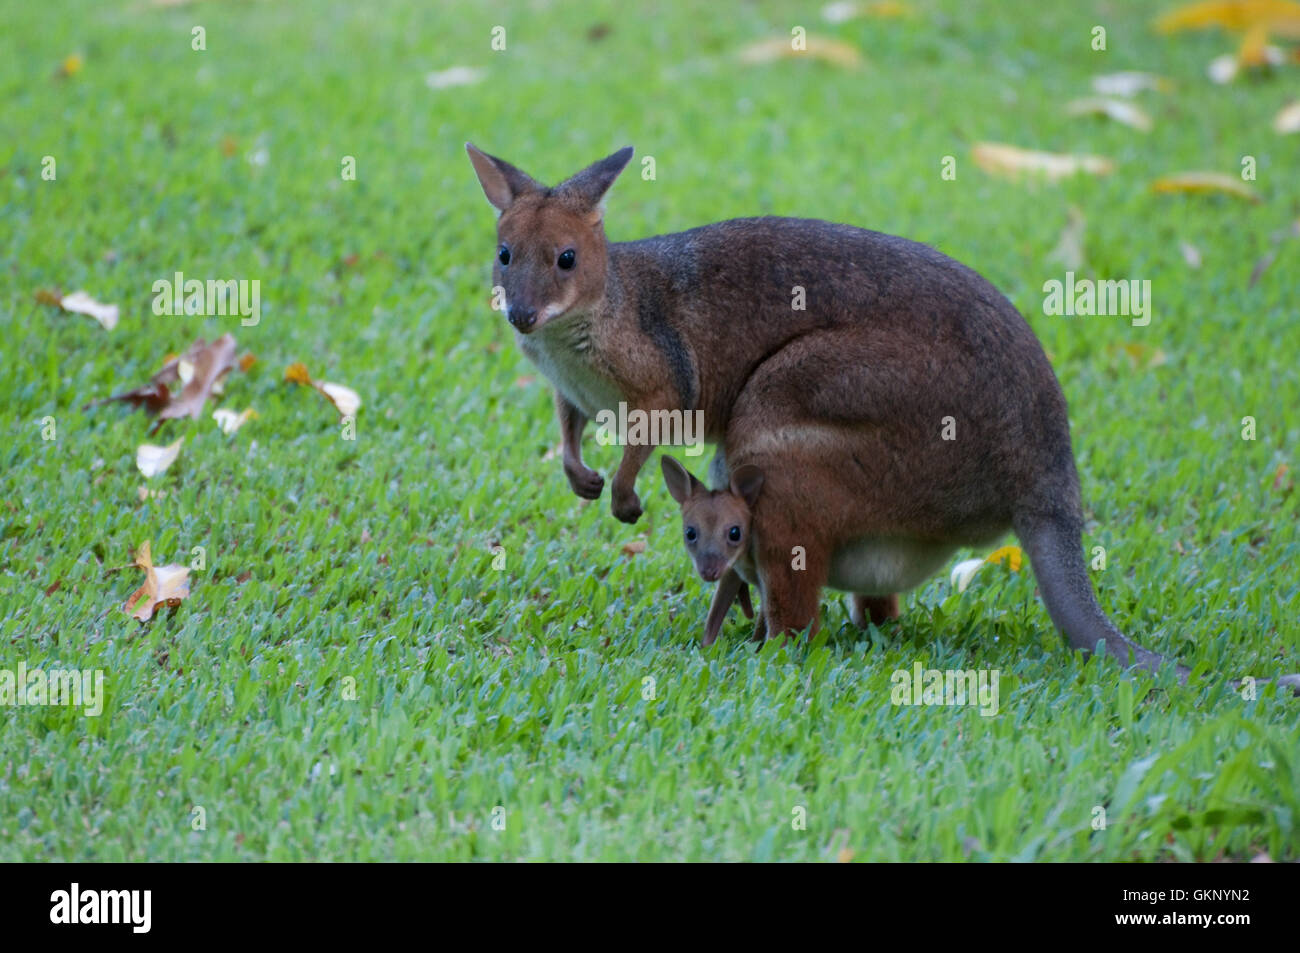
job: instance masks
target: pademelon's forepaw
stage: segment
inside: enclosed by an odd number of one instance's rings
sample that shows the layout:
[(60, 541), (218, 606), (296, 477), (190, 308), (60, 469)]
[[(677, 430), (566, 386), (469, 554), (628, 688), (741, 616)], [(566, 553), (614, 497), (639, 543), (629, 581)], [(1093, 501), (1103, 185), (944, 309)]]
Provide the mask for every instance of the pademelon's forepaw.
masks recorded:
[(574, 493), (583, 499), (592, 500), (598, 499), (603, 491), (604, 479), (597, 471), (584, 467), (571, 469), (566, 467), (564, 471)]

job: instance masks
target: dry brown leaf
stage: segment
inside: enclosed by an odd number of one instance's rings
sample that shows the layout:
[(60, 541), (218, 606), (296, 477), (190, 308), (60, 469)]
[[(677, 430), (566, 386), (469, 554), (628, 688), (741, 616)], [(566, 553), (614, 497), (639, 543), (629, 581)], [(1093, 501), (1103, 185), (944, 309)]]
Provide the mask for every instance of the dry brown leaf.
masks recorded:
[(1123, 100), (1103, 97), (1089, 97), (1071, 101), (1066, 107), (1067, 114), (1072, 116), (1087, 115), (1102, 115), (1120, 123), (1147, 133), (1152, 127), (1152, 121), (1148, 114), (1132, 103)]
[[(209, 396), (214, 393), (220, 393), (218, 386), (219, 380), (235, 366), (235, 339), (228, 332), (209, 345), (201, 339), (178, 361), (177, 374), (183, 385), (179, 394), (173, 397), (158, 415), (160, 420), (173, 419), (187, 416), (198, 419)], [(192, 365), (192, 372), (187, 376), (182, 370), (183, 365)]]
[(1114, 168), (1114, 163), (1108, 159), (1092, 155), (1061, 154), (1030, 150), (1004, 144), (981, 142), (973, 146), (972, 155), (975, 163), (986, 172), (1007, 177), (1018, 178), (1027, 174), (1042, 176), (1051, 182), (1083, 172), (1096, 175), (1109, 174)]
[(239, 359), (238, 366), (241, 372), (246, 372), (257, 363), (257, 357), (250, 352), (245, 354)]
[(1293, 482), (1287, 475), (1289, 471), (1289, 466), (1285, 462), (1279, 464), (1275, 472), (1272, 483), (1272, 489), (1282, 491), (1288, 491), (1293, 487)]
[(1257, 193), (1236, 176), (1214, 172), (1197, 171), (1164, 176), (1152, 183), (1151, 190), (1160, 193), (1170, 193), (1209, 194), (1218, 193), (1227, 194), (1256, 203), (1261, 201)]
[(159, 475), (168, 469), (173, 462), (177, 459), (183, 439), (183, 437), (164, 447), (148, 444), (142, 445), (137, 449), (136, 466), (147, 479)]
[(1275, 116), (1272, 126), (1275, 132), (1282, 134), (1291, 134), (1300, 132), (1300, 99), (1287, 105)]
[(645, 552), (647, 547), (647, 541), (643, 538), (638, 538), (625, 543), (622, 547), (622, 553), (629, 557)]
[(860, 50), (848, 43), (815, 35), (804, 37), (804, 49), (797, 49), (794, 44), (795, 37), (779, 37), (754, 43), (743, 48), (739, 54), (741, 62), (752, 65), (768, 63), (783, 59), (807, 57), (824, 61), (840, 67), (852, 69), (862, 65), (863, 59)]
[(178, 607), (182, 600), (189, 596), (188, 567), (177, 565), (157, 567), (153, 565), (150, 548), (150, 541), (146, 540), (136, 554), (135, 564), (146, 572), (144, 584), (131, 595), (124, 605), (123, 610), (142, 622), (149, 621), (157, 609), (164, 606)]
[[(82, 409), (86, 409), (112, 402), (126, 402), (138, 407), (144, 407), (147, 412), (161, 417), (178, 415), (163, 415), (163, 411), (171, 404), (173, 391), (178, 389), (172, 386), (182, 381), (182, 368), (189, 368), (184, 379), (192, 384), (194, 377), (194, 370), (198, 365), (201, 353), (209, 347), (201, 337), (182, 356), (168, 355), (162, 368), (145, 385), (88, 403)], [(215, 348), (228, 338), (232, 353), (234, 342), (230, 335), (225, 335), (211, 346)]]

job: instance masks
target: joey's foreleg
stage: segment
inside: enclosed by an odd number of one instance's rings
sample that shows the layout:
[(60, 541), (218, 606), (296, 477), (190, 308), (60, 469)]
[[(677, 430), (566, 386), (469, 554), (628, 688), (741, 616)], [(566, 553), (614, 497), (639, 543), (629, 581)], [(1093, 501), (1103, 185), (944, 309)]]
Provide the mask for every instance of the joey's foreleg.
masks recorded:
[(573, 491), (581, 498), (592, 500), (599, 498), (603, 488), (604, 480), (599, 473), (585, 466), (582, 457), (581, 440), (587, 417), (556, 390), (555, 395), (555, 406), (560, 424), (562, 443), (563, 469)]
[[(731, 605), (737, 600), (738, 594), (744, 593), (744, 604), (748, 604), (748, 586), (734, 570), (728, 569), (723, 575), (717, 585), (706, 622), (706, 629), (702, 644), (707, 647), (715, 641), (721, 629)], [(752, 606), (749, 613), (752, 615)]]

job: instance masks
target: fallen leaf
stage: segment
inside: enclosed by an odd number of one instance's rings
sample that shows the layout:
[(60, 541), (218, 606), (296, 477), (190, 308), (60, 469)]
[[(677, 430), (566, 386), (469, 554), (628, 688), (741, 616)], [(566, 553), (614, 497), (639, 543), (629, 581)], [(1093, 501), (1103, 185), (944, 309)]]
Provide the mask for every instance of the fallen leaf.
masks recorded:
[(1133, 368), (1151, 368), (1165, 365), (1168, 361), (1168, 355), (1161, 349), (1152, 347), (1140, 342), (1129, 342), (1110, 346), (1107, 350), (1113, 354), (1123, 353), (1128, 359)]
[(1190, 243), (1184, 241), (1179, 243), (1180, 250), (1188, 266), (1194, 269), (1199, 269), (1202, 264), (1202, 257), (1198, 248)]
[(1156, 22), (1158, 30), (1165, 33), (1214, 27), (1237, 31), (1244, 31), (1261, 26), (1276, 33), (1289, 36), (1300, 35), (1300, 4), (1289, 0), (1210, 0), (1177, 8), (1162, 15)]
[(852, 45), (842, 41), (816, 36), (805, 36), (803, 49), (794, 48), (794, 37), (786, 36), (757, 42), (744, 47), (739, 54), (741, 62), (752, 65), (768, 63), (783, 59), (807, 57), (851, 69), (859, 67), (863, 61), (860, 51)]
[[(203, 387), (202, 381), (195, 383), (196, 370), (201, 367), (206, 371), (223, 363), (229, 371), (229, 356), (233, 355), (234, 339), (228, 333), (209, 346), (201, 337), (181, 356), (169, 355), (161, 369), (145, 385), (88, 403), (82, 409), (87, 409), (107, 403), (120, 401), (130, 403), (160, 417), (160, 421), (189, 413), (196, 419), (203, 403), (197, 399)], [(173, 385), (180, 382), (191, 388), (188, 398), (182, 388), (173, 401)], [(217, 392), (216, 384), (220, 381), (220, 372), (213, 381), (212, 393)], [(176, 402), (186, 400), (179, 410), (170, 410)]]
[(183, 437), (164, 447), (149, 444), (141, 445), (137, 451), (136, 464), (141, 473), (147, 478), (151, 478), (164, 472), (177, 459), (183, 439)]
[(913, 11), (909, 5), (898, 0), (876, 0), (866, 3), (840, 2), (830, 3), (821, 10), (822, 19), (830, 23), (841, 23), (862, 17), (871, 17), (884, 19), (909, 17), (913, 15)]
[(1049, 259), (1060, 262), (1068, 271), (1079, 271), (1084, 265), (1084, 253), (1083, 244), (1086, 221), (1079, 207), (1072, 205), (1067, 208), (1067, 221), (1057, 245), (1049, 255)]
[(643, 538), (637, 538), (622, 545), (622, 553), (629, 557), (645, 552), (647, 547), (647, 541)]
[(361, 406), (361, 399), (355, 391), (345, 386), (324, 381), (315, 383), (316, 388), (334, 403), (342, 417), (354, 417)]
[[(209, 345), (201, 339), (177, 363), (177, 375), (183, 386), (179, 394), (175, 395), (158, 414), (160, 421), (188, 416), (194, 419), (198, 419), (209, 396), (214, 393), (220, 393), (219, 380), (235, 366), (234, 357), (236, 346), (234, 337), (227, 332)], [(185, 369), (188, 364), (190, 369), (187, 374)]]
[(152, 499), (160, 499), (165, 498), (168, 494), (166, 490), (154, 489), (142, 484), (137, 490), (137, 496), (140, 502), (145, 502)]
[(149, 621), (157, 609), (164, 606), (174, 607), (180, 605), (181, 601), (189, 596), (188, 567), (177, 565), (154, 567), (151, 556), (150, 541), (146, 540), (141, 546), (135, 557), (136, 565), (146, 571), (145, 583), (131, 595), (124, 605), (123, 610), (142, 622)]
[(953, 569), (951, 575), (951, 584), (956, 587), (959, 593), (966, 590), (977, 572), (985, 563), (985, 559), (975, 558), (959, 562)]
[(119, 308), (115, 305), (105, 305), (91, 298), (83, 289), (62, 297), (58, 302), (64, 311), (86, 315), (98, 321), (105, 330), (112, 330), (116, 327), (119, 317)]
[(1023, 552), (1018, 546), (1004, 546), (991, 553), (986, 557), (985, 562), (992, 564), (1005, 565), (1013, 572), (1019, 572), (1022, 564)]
[(1233, 80), (1239, 72), (1239, 63), (1235, 54), (1224, 54), (1211, 61), (1207, 69), (1207, 74), (1211, 81), (1219, 85), (1225, 85)]
[(61, 588), (62, 580), (56, 580), (54, 583), (45, 589), (45, 595), (47, 598), (51, 596)]
[(239, 147), (238, 139), (229, 135), (225, 135), (220, 142), (219, 148), (223, 156), (227, 158), (231, 158), (237, 154)]
[(1152, 121), (1147, 113), (1134, 104), (1120, 99), (1097, 97), (1072, 100), (1066, 107), (1067, 114), (1072, 116), (1087, 115), (1102, 115), (1123, 124), (1147, 133), (1152, 127)]
[(230, 409), (219, 409), (213, 412), (212, 417), (224, 435), (230, 435), (236, 432), (249, 420), (258, 416), (255, 410), (251, 407), (238, 414)]
[(1272, 126), (1275, 132), (1282, 134), (1291, 134), (1300, 132), (1300, 99), (1287, 105), (1275, 116)]
[(57, 73), (61, 77), (68, 78), (74, 76), (80, 72), (84, 64), (83, 58), (78, 54), (74, 53), (67, 56), (61, 63)]
[(837, 863), (851, 863), (855, 855), (854, 851), (846, 847), (840, 850), (837, 855)]
[(1289, 470), (1289, 466), (1285, 463), (1281, 463), (1277, 468), (1273, 477), (1272, 486), (1273, 490), (1290, 490), (1294, 482), (1287, 477)]
[(1123, 71), (1115, 73), (1095, 75), (1092, 79), (1091, 84), (1094, 91), (1103, 96), (1116, 96), (1131, 98), (1141, 91), (1147, 90), (1164, 92), (1172, 89), (1172, 84), (1169, 80), (1154, 74), (1136, 71)]
[(354, 417), (362, 404), (361, 397), (353, 390), (343, 385), (322, 381), (313, 381), (305, 365), (300, 362), (295, 362), (286, 369), (284, 380), (287, 382), (309, 386), (317, 390), (333, 403), (342, 417)]
[(1061, 154), (1030, 150), (1004, 144), (981, 142), (973, 146), (972, 155), (975, 163), (987, 173), (1017, 178), (1025, 174), (1041, 175), (1050, 181), (1054, 181), (1083, 172), (1096, 175), (1108, 174), (1114, 170), (1114, 163), (1109, 159), (1091, 155)]
[(1257, 203), (1261, 201), (1257, 193), (1236, 176), (1222, 173), (1197, 171), (1177, 174), (1163, 177), (1152, 183), (1151, 190), (1160, 193), (1183, 193), (1196, 194), (1219, 193), (1227, 194)]
[(431, 72), (426, 75), (426, 85), (432, 89), (439, 89), (476, 84), (484, 79), (486, 75), (486, 70), (468, 67), (458, 66), (441, 71)]
[(245, 353), (239, 360), (238, 364), (239, 368), (242, 372), (246, 372), (258, 362), (256, 356), (251, 353)]

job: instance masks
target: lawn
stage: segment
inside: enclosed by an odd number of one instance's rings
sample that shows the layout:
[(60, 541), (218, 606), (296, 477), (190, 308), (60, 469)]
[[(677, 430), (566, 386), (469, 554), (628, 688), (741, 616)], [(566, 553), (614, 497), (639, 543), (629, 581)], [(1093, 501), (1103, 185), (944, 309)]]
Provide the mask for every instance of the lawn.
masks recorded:
[[(1300, 90), (1300, 65), (1212, 84), (1205, 67), (1240, 41), (1218, 31), (1158, 34), (1151, 21), (1172, 3), (908, 2), (906, 14), (826, 22), (819, 3), (306, 3), (55, 2), (0, 11), (0, 668), (103, 670), (103, 714), (50, 705), (0, 707), (0, 860), (1123, 860), (1300, 859), (1300, 704), (1265, 687), (1246, 700), (1226, 679), (1300, 671), (1300, 496), (1293, 487), (1300, 422), (1300, 334), (1296, 329), (1297, 239), (1278, 241), (1300, 209), (1299, 138), (1273, 132), (1272, 119)], [(637, 484), (647, 512), (634, 528), (610, 517), (608, 481), (619, 452), (588, 439), (587, 460), (608, 477), (600, 502), (580, 502), (562, 476), (549, 388), (489, 303), (495, 220), (463, 151), (466, 139), (551, 183), (628, 143), (638, 154), (609, 194), (607, 234), (618, 241), (754, 213), (830, 218), (924, 241), (986, 274), (1026, 316), (1048, 351), (1069, 401), (1087, 516), (1084, 546), (1107, 554), (1093, 578), (1103, 604), (1130, 637), (1199, 669), (1192, 688), (1068, 653), (1037, 596), (1031, 567), (985, 566), (963, 593), (943, 573), (905, 598), (900, 621), (860, 632), (835, 592), (824, 596), (824, 639), (755, 653), (736, 616), (708, 651), (698, 644), (711, 592), (689, 569), (675, 507), (651, 462)], [(83, 405), (146, 382), (169, 356), (228, 332), (255, 358), (195, 420), (152, 421), (124, 404)], [(1078, 275), (1151, 281), (1152, 321), (1044, 314), (1043, 285), (1068, 269), (1055, 253), (1074, 219)], [(999, 671), (1000, 711), (890, 704), (892, 673), (923, 667)], [(153, 283), (175, 274), (260, 281), (261, 318), (154, 314)], [(984, 141), (1113, 159), (1112, 174), (1017, 182), (977, 168), (971, 150)], [(1138, 94), (1152, 131), (1065, 111), (1099, 73), (1159, 73), (1171, 88)], [(144, 578), (131, 556), (146, 539), (158, 564), (196, 561), (189, 597), (142, 624), (121, 609)], [(798, 26), (861, 51), (859, 66), (804, 55), (745, 65), (738, 51)], [(1243, 156), (1255, 158), (1257, 204), (1226, 194), (1161, 194), (1149, 186), (1164, 175), (1204, 169), (1240, 178)], [(283, 378), (294, 362), (361, 395), (351, 440), (329, 400)], [(78, 288), (122, 310), (114, 330), (49, 302)], [(184, 439), (177, 462), (149, 480), (136, 469), (137, 446)], [(228, 436), (210, 418), (217, 406), (259, 414)], [(440, 86), (453, 66), (482, 71), (469, 85)], [(1093, 50), (1093, 26), (1106, 26), (1107, 50)]]

